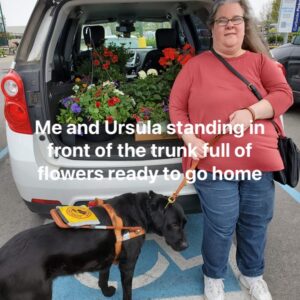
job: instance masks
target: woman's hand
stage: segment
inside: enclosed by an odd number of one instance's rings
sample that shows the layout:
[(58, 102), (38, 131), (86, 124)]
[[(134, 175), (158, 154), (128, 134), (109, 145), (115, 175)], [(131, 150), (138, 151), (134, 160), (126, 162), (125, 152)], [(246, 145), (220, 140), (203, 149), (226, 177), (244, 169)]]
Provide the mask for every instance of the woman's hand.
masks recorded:
[(184, 141), (185, 145), (190, 145), (191, 150), (192, 149), (195, 148), (195, 150), (193, 151), (191, 151), (192, 157), (195, 160), (202, 159), (206, 157), (209, 151), (209, 147), (205, 146), (206, 142), (198, 138), (193, 134), (183, 134), (182, 137)]
[(246, 131), (254, 120), (253, 117), (252, 113), (247, 109), (241, 109), (243, 110), (238, 110), (233, 113), (229, 116), (229, 122), (234, 130), (235, 125), (243, 125), (243, 130)]

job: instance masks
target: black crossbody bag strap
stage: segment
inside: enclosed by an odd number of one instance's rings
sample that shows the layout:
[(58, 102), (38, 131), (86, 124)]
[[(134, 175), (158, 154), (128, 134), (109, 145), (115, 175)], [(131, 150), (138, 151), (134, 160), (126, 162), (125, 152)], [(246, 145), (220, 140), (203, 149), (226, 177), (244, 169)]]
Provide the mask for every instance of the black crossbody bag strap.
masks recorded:
[[(249, 89), (256, 97), (259, 101), (263, 99), (263, 98), (260, 93), (255, 86), (251, 83), (244, 77), (235, 69), (220, 55), (212, 48), (211, 51), (216, 57), (219, 61), (220, 61), (237, 77), (246, 84)], [(271, 119), (270, 120), (270, 121), (273, 125), (278, 135), (281, 135), (281, 131), (278, 125)]]

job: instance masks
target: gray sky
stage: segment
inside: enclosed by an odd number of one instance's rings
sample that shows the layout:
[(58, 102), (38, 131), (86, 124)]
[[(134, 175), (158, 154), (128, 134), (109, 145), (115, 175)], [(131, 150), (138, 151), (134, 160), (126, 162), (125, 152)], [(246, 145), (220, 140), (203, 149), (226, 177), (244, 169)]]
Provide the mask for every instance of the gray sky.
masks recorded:
[[(38, 0), (0, 0), (1, 5), (3, 13), (6, 19), (6, 26), (25, 26), (27, 23), (35, 4)], [(255, 12), (256, 16), (259, 16), (263, 4), (272, 0), (249, 0)]]

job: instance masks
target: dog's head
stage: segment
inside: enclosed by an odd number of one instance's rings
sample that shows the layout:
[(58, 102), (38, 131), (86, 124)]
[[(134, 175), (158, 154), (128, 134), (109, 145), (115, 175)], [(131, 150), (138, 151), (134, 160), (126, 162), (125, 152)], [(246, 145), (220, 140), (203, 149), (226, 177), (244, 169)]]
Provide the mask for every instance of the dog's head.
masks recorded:
[(149, 193), (150, 209), (150, 213), (152, 221), (152, 226), (155, 232), (160, 235), (164, 236), (166, 243), (170, 246), (177, 251), (181, 251), (187, 248), (188, 246), (184, 229), (186, 222), (186, 218), (183, 210), (179, 203), (175, 203), (165, 208), (168, 202), (167, 197), (150, 191)]

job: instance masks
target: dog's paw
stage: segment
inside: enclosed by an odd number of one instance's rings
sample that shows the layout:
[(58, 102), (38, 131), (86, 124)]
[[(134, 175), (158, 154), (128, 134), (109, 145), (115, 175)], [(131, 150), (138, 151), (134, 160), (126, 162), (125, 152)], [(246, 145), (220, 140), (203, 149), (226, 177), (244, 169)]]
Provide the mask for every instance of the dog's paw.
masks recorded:
[(107, 286), (109, 287), (103, 288), (100, 287), (104, 296), (109, 297), (113, 296), (115, 294), (116, 290), (116, 288), (112, 286)]

